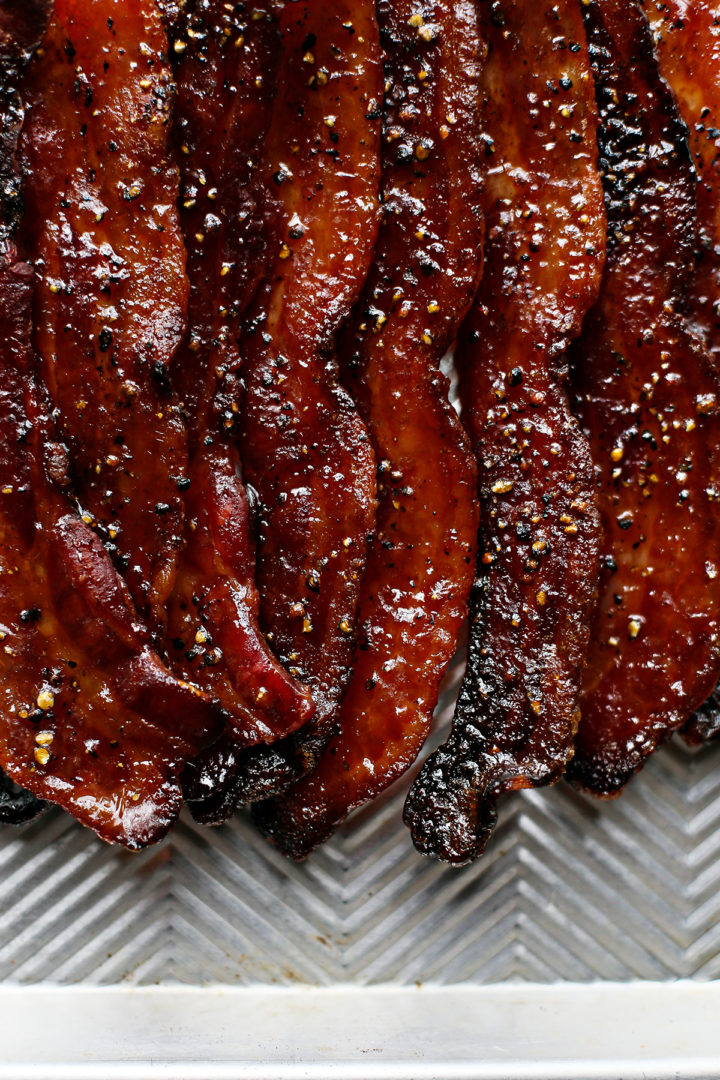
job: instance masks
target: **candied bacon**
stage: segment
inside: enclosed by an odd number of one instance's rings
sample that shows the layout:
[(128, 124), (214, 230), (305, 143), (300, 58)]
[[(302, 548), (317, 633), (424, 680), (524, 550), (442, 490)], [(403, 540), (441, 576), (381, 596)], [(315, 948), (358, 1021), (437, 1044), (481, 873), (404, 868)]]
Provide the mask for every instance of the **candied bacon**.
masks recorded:
[(608, 259), (601, 295), (573, 352), (573, 386), (578, 413), (588, 434), (598, 473), (603, 524), (601, 592), (584, 679), (581, 722), (569, 778), (596, 795), (617, 794), (653, 751), (710, 695), (720, 671), (720, 512), (720, 444), (719, 387), (710, 357), (682, 314), (683, 290), (693, 270), (695, 238), (694, 180), (684, 132), (671, 95), (658, 70), (649, 28), (635, 0), (592, 0), (585, 7), (601, 119), (600, 153), (609, 223)]
[[(697, 175), (696, 197), (698, 220), (698, 239), (695, 267), (685, 290), (689, 315), (693, 326), (704, 337), (716, 364), (720, 361), (720, 134), (718, 130), (720, 126), (720, 37), (718, 30), (720, 11), (717, 4), (703, 0), (645, 0), (642, 5), (651, 25), (661, 73), (672, 89), (681, 115), (687, 127), (691, 152)], [(683, 729), (684, 739), (693, 744), (715, 737), (720, 729), (717, 690)]]
[(698, 182), (695, 190), (698, 214), (696, 263), (686, 289), (691, 324), (704, 338), (716, 363), (720, 363), (720, 26), (720, 5), (710, 0), (643, 0), (643, 7), (652, 27), (661, 74), (671, 87), (681, 116), (686, 125)]
[(169, 157), (169, 110), (172, 93), (171, 73), (166, 58), (167, 38), (157, 6), (149, 0), (54, 0), (54, 14), (39, 51), (28, 66), (22, 90), (26, 116), (18, 149), (26, 180), (23, 243), (37, 270), (34, 310), (34, 340), (62, 439), (68, 444), (72, 487), (84, 517), (96, 530), (124, 574), (138, 608), (156, 630), (165, 627), (165, 603), (173, 585), (183, 533), (183, 486), (187, 470), (187, 439), (177, 404), (167, 385), (169, 363), (184, 332), (188, 291), (183, 240), (177, 217), (178, 175)]
[(173, 120), (174, 142), (180, 167), (180, 214), (187, 251), (187, 272), (189, 280), (188, 332), (173, 361), (171, 373), (186, 416), (190, 437), (190, 455), (185, 498), (189, 524), (174, 589), (168, 605), (168, 651), (173, 669), (217, 698), (227, 714), (231, 747), (246, 746), (287, 735), (309, 719), (314, 709), (309, 693), (297, 686), (271, 653), (258, 626), (259, 597), (254, 579), (255, 556), (251, 514), (232, 437), (239, 399), (237, 342), (241, 317), (256, 288), (264, 247), (255, 174), (259, 148), (270, 118), (279, 41), (277, 23), (267, 14), (256, 20), (219, 0), (187, 4), (171, 25), (171, 46), (177, 89)]
[(468, 663), (448, 741), (429, 758), (408, 796), (404, 815), (419, 851), (462, 864), (481, 854), (495, 825), (497, 798), (510, 791), (557, 781), (570, 757), (577, 725), (581, 667), (586, 651), (597, 582), (599, 525), (590, 452), (562, 389), (565, 350), (599, 291), (605, 247), (605, 220), (596, 146), (597, 113), (582, 18), (574, 0), (547, 6), (517, 0), (482, 5), (482, 28), (490, 49), (483, 75), (484, 205), (487, 233), (484, 277), (472, 311), (459, 336), (458, 361), (463, 412), (478, 460), (481, 519), (478, 576), (472, 596)]
[(368, 270), (377, 231), (381, 70), (375, 5), (369, 0), (307, 0), (285, 5), (281, 17), (283, 52), (272, 120), (264, 144), (260, 177), (268, 189), (267, 230), (272, 266), (248, 314), (248, 329), (241, 343), (241, 368), (246, 387), (240, 410), (240, 446), (246, 478), (259, 495), (258, 583), (261, 596), (261, 622), (276, 653), (294, 676), (310, 686), (317, 710), (314, 719), (292, 738), (274, 746), (252, 748), (238, 761), (215, 762), (208, 779), (234, 772), (234, 779), (203, 807), (193, 809), (204, 821), (226, 816), (236, 804), (285, 785), (312, 767), (331, 735), (350, 664), (360, 582), (375, 514), (375, 463), (367, 432), (347, 394), (339, 385), (332, 340), (359, 293)]
[[(178, 774), (187, 754), (195, 752), (216, 732), (216, 717), (206, 698), (173, 678), (151, 650), (148, 631), (139, 623), (126, 587), (97, 536), (81, 519), (53, 479), (63, 476), (63, 449), (57, 442), (36, 378), (36, 360), (31, 343), (33, 269), (18, 258), (14, 234), (20, 203), (20, 179), (13, 155), (22, 112), (17, 91), (22, 62), (42, 32), (41, 5), (30, 3), (14, 10), (0, 9), (0, 174), (11, 183), (12, 197), (3, 201), (0, 221), (0, 641), (0, 762), (4, 775), (38, 797), (60, 804), (105, 839), (137, 849), (162, 837), (182, 805)], [(1, 779), (0, 818), (37, 809), (27, 797), (19, 799)], [(176, 734), (181, 716), (183, 736)]]
[(480, 145), (479, 72), (484, 54), (475, 6), (464, 0), (445, 0), (424, 6), (421, 18), (415, 0), (380, 0), (378, 14), (384, 54), (385, 91), (382, 198), (384, 212), (372, 267), (358, 307), (338, 340), (344, 380), (368, 428), (379, 467), (377, 532), (363, 581), (359, 614), (360, 633), (350, 681), (340, 710), (339, 729), (314, 771), (278, 799), (253, 805), (255, 819), (283, 852), (300, 858), (327, 837), (348, 812), (384, 789), (414, 761), (428, 734), (442, 676), (454, 652), (472, 581), (477, 528), (476, 471), (468, 440), (447, 395), (448, 382), (436, 369), (472, 300), (481, 270), (483, 229), (478, 168)]

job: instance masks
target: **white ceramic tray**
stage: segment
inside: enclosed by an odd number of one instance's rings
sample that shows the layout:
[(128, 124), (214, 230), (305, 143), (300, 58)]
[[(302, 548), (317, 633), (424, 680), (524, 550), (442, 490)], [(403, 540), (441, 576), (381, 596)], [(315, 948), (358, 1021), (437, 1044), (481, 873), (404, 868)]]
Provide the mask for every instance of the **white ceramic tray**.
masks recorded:
[[(332, 842), (300, 866), (288, 863), (261, 839), (243, 815), (221, 829), (202, 829), (185, 816), (163, 845), (136, 856), (107, 847), (57, 810), (18, 831), (0, 830), (0, 1080), (133, 1080), (150, 1076), (204, 1078), (421, 1080), (437, 1078), (691, 1078), (720, 1076), (720, 965), (720, 746), (691, 752), (678, 741), (658, 754), (620, 800), (601, 805), (563, 786), (519, 796), (502, 806), (500, 826), (484, 860), (458, 872), (417, 856), (400, 819), (404, 785), (352, 819)], [(456, 665), (443, 698), (446, 722), (460, 670)]]
[(0, 1066), (2, 1080), (245, 1080), (627, 1080), (710, 1080), (720, 1073), (720, 1035), (717, 1022), (720, 993), (715, 985), (633, 983), (579, 986), (426, 988), (222, 989), (74, 989), (0, 991), (6, 1064)]

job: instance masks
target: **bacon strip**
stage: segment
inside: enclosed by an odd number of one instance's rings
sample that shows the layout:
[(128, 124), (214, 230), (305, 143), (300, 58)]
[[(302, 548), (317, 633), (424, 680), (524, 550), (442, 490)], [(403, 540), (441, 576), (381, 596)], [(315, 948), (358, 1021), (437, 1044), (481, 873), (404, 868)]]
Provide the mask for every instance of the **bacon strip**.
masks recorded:
[[(661, 73), (672, 89), (680, 113), (687, 127), (691, 152), (698, 179), (696, 190), (698, 225), (698, 247), (694, 269), (686, 288), (692, 327), (703, 336), (716, 364), (720, 361), (720, 133), (720, 78), (720, 6), (705, 0), (662, 0), (644, 0), (643, 7), (650, 22)], [(720, 729), (716, 692), (683, 729), (683, 736), (691, 745), (714, 738)]]
[(168, 143), (172, 77), (166, 61), (167, 39), (156, 4), (150, 0), (58, 0), (40, 52), (30, 63), (22, 90), (27, 113), (18, 150), (27, 182), (23, 242), (37, 269), (34, 339), (61, 436), (68, 445), (73, 488), (85, 520), (94, 527), (123, 572), (139, 610), (157, 630), (165, 627), (165, 603), (172, 589), (183, 532), (183, 486), (187, 477), (187, 439), (177, 405), (167, 386), (168, 367), (184, 331), (188, 289), (183, 241), (177, 218), (178, 176), (170, 161)]
[(265, 247), (255, 182), (259, 149), (270, 118), (279, 41), (277, 23), (268, 14), (257, 20), (218, 0), (186, 5), (182, 17), (172, 23), (171, 49), (178, 88), (174, 117), (174, 142), (181, 175), (181, 220), (188, 254), (187, 271), (190, 283), (187, 334), (173, 362), (172, 373), (188, 422), (191, 449), (186, 498), (189, 527), (169, 608), (168, 648), (173, 670), (217, 698), (228, 715), (229, 741), (233, 748), (271, 740), (290, 733), (311, 718), (314, 709), (309, 693), (298, 687), (270, 652), (257, 624), (260, 602), (254, 578), (255, 554), (251, 515), (233, 439), (240, 398), (237, 339), (243, 313), (256, 288)]
[(704, 339), (717, 365), (720, 361), (720, 4), (708, 0), (643, 0), (643, 7), (652, 27), (661, 74), (671, 87), (681, 116), (687, 127), (692, 158), (697, 172), (697, 242), (696, 263), (686, 287), (691, 325)]
[(358, 296), (368, 270), (377, 230), (381, 72), (376, 14), (372, 0), (305, 0), (284, 6), (281, 22), (284, 49), (272, 121), (265, 142), (260, 176), (271, 192), (267, 238), (274, 256), (271, 272), (251, 308), (241, 353), (246, 390), (239, 423), (241, 452), (247, 480), (260, 495), (258, 581), (261, 597), (261, 622), (276, 653), (294, 676), (310, 686), (316, 704), (316, 717), (297, 736), (277, 747), (250, 750), (239, 763), (227, 760), (217, 766), (219, 775), (234, 771), (233, 788), (194, 812), (206, 820), (227, 816), (237, 804), (287, 784), (312, 767), (330, 737), (349, 672), (360, 583), (375, 512), (375, 462), (367, 433), (347, 394), (339, 387), (332, 339)]
[[(63, 448), (57, 443), (35, 379), (36, 360), (31, 346), (32, 268), (18, 258), (13, 235), (19, 209), (20, 178), (12, 156), (22, 115), (17, 92), (22, 62), (41, 34), (46, 10), (33, 3), (0, 11), (0, 108), (1, 118), (0, 173), (12, 182), (0, 216), (0, 641), (0, 765), (8, 777), (32, 793), (63, 806), (106, 840), (137, 848), (161, 838), (182, 805), (178, 774), (186, 754), (194, 752), (215, 733), (216, 718), (206, 698), (172, 678), (150, 648), (149, 634), (138, 621), (127, 589), (97, 536), (79, 517), (52, 480), (63, 475)], [(175, 734), (182, 716), (183, 737)]]
[(720, 513), (720, 423), (717, 382), (710, 358), (679, 311), (695, 257), (694, 181), (683, 130), (670, 92), (658, 73), (649, 28), (638, 5), (624, 0), (592, 0), (585, 8), (601, 117), (600, 146), (608, 210), (610, 245), (602, 294), (573, 353), (575, 402), (590, 439), (598, 471), (604, 532), (601, 595), (584, 682), (581, 725), (569, 777), (594, 794), (617, 794), (652, 752), (713, 691), (720, 668)]
[(467, 437), (447, 397), (448, 384), (437, 368), (472, 300), (481, 271), (483, 226), (477, 165), (480, 150), (479, 73), (484, 53), (475, 3), (462, 0), (419, 6), (415, 0), (382, 1), (377, 9), (385, 55), (385, 92), (382, 199), (384, 214), (373, 263), (361, 301), (340, 339), (344, 381), (368, 427), (379, 467), (377, 534), (364, 578), (359, 617), (361, 630), (351, 679), (342, 704), (339, 728), (314, 772), (275, 801), (254, 805), (254, 818), (284, 853), (300, 858), (325, 839), (350, 811), (383, 790), (414, 761), (428, 734), (442, 676), (454, 652), (472, 581), (477, 527), (476, 472)]
[(552, 783), (560, 777), (570, 756), (577, 727), (580, 676), (596, 594), (599, 530), (592, 465), (586, 441), (572, 415), (561, 383), (565, 372), (563, 355), (599, 290), (605, 248), (605, 220), (596, 149), (597, 116), (582, 18), (574, 0), (547, 6), (517, 0), (481, 5), (483, 32), (491, 50), (483, 73), (484, 207), (487, 224), (485, 273), (475, 305), (460, 335), (458, 358), (464, 414), (478, 460), (482, 542), (472, 602), (468, 663), (449, 739), (426, 763), (408, 797), (404, 816), (419, 850), (459, 865), (481, 855), (496, 823), (496, 799), (512, 790)]

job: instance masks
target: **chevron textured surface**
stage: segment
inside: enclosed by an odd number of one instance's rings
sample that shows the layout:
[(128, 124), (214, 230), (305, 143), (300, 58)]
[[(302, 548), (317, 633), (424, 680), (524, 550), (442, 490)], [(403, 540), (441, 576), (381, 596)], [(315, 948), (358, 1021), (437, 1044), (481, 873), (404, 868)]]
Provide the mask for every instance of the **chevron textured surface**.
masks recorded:
[(244, 815), (221, 829), (205, 830), (185, 818), (161, 847), (138, 856), (110, 849), (57, 811), (17, 831), (0, 831), (0, 978), (10, 983), (225, 983), (464, 982), (710, 978), (720, 976), (720, 745), (693, 752), (678, 742), (661, 751), (617, 803), (597, 804), (561, 785), (552, 790), (525, 794), (505, 803), (498, 832), (484, 860), (459, 872), (435, 865), (415, 854), (400, 819), (404, 787), (388, 794), (381, 806), (359, 812), (328, 846), (299, 867), (285, 861), (257, 835)]

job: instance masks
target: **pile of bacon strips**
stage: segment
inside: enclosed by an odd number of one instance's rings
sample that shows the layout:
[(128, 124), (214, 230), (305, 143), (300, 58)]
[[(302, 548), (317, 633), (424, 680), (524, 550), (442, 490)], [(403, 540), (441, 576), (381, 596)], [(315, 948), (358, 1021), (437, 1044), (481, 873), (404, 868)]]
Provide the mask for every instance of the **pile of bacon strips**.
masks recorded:
[[(469, 617), (468, 659), (450, 735), (417, 772), (403, 814), (419, 851), (459, 865), (483, 853), (503, 794), (567, 779), (597, 796), (615, 796), (675, 729), (695, 744), (720, 731), (714, 693), (720, 668), (720, 6), (706, 0), (0, 0), (0, 819), (20, 823), (55, 802), (108, 841), (138, 849), (163, 837), (186, 801), (197, 822), (220, 823), (248, 803), (260, 830), (284, 853), (301, 859), (416, 761), (428, 736), (440, 685)], [(439, 364), (452, 349), (459, 380), (460, 417)]]

